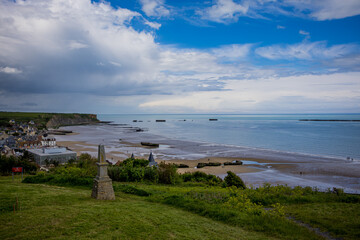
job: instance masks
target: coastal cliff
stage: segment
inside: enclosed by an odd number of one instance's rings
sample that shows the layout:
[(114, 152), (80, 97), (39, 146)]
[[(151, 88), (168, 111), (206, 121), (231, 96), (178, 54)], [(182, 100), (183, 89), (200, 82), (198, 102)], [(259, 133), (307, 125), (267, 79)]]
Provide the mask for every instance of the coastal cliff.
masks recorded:
[(90, 124), (99, 122), (97, 115), (93, 114), (66, 113), (52, 113), (30, 112), (0, 112), (0, 127), (5, 127), (9, 125), (9, 121), (13, 121), (17, 124), (28, 124), (29, 122), (33, 122), (34, 126), (41, 130), (47, 128), (57, 128), (61, 126), (75, 125)]
[(94, 114), (54, 114), (50, 120), (46, 123), (46, 128), (57, 128), (61, 126), (77, 125), (90, 124), (99, 122), (96, 115)]

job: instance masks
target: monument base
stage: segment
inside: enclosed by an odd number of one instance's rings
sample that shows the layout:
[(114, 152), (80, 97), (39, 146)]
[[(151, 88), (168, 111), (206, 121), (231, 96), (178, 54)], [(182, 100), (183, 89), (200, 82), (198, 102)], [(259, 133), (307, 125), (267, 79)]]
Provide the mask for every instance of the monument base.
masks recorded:
[(91, 196), (96, 199), (103, 200), (115, 200), (115, 196), (112, 184), (112, 180), (109, 178), (104, 178), (98, 179), (100, 178), (95, 178)]

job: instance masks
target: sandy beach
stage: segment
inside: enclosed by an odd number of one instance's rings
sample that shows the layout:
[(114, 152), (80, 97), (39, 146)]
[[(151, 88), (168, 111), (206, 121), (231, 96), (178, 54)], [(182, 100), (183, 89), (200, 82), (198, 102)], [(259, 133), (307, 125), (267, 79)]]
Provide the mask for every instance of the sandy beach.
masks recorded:
[[(178, 171), (180, 173), (200, 171), (209, 174), (219, 175), (226, 174), (228, 170), (237, 173), (243, 173), (258, 172), (262, 170), (254, 167), (258, 164), (250, 164), (246, 166), (242, 165), (222, 166), (208, 166), (201, 168), (197, 169), (196, 167), (198, 163), (212, 163), (216, 162), (222, 164), (226, 162), (230, 162), (239, 159), (237, 158), (228, 158), (210, 157), (194, 160), (188, 160), (182, 159), (168, 160), (156, 159), (157, 162), (166, 161), (166, 163), (173, 163), (178, 165), (180, 164), (184, 164), (189, 166), (189, 168), (179, 168)], [(58, 141), (56, 145), (66, 147), (76, 152), (78, 156), (85, 152), (93, 155), (97, 155), (97, 145), (87, 143), (83, 141)], [(119, 155), (128, 155), (124, 152), (116, 151), (111, 151), (106, 153), (108, 160), (114, 163), (118, 161), (123, 161), (126, 157), (119, 157)], [(266, 162), (264, 159), (246, 159), (250, 161)], [(130, 144), (128, 145), (134, 147), (134, 146), (141, 147), (141, 144)], [(146, 147), (143, 148), (146, 149)]]
[[(124, 160), (134, 154), (136, 158), (142, 158), (147, 159), (151, 151), (157, 162), (165, 161), (169, 163), (186, 164), (190, 168), (178, 168), (179, 173), (200, 171), (222, 177), (226, 176), (227, 171), (231, 171), (241, 176), (247, 185), (261, 185), (266, 182), (273, 184), (286, 184), (290, 186), (306, 186), (317, 187), (323, 190), (334, 187), (341, 187), (347, 192), (360, 193), (360, 164), (339, 159), (316, 156), (249, 148), (192, 142), (170, 139), (165, 139), (159, 136), (131, 131), (131, 128), (116, 128), (110, 125), (102, 124), (103, 125), (65, 127), (64, 129), (73, 131), (75, 133), (68, 135), (56, 136), (58, 145), (66, 147), (80, 154), (86, 152), (96, 157), (98, 144), (105, 144), (107, 159), (113, 163)], [(209, 162), (219, 162), (222, 166), (208, 166), (198, 169), (196, 167), (198, 163), (207, 163)], [(140, 145), (141, 141), (155, 142), (160, 144), (158, 149)], [(243, 165), (224, 165), (222, 163), (241, 160)]]

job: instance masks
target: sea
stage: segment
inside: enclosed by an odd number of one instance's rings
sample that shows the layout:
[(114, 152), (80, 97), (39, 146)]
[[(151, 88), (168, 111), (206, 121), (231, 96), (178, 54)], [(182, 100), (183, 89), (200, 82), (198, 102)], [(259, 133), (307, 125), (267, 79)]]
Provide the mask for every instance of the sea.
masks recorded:
[[(127, 124), (131, 126), (140, 128), (151, 134), (171, 139), (177, 140), (253, 148), (292, 153), (296, 153), (338, 158), (360, 161), (360, 122), (352, 121), (299, 121), (304, 119), (331, 120), (360, 120), (360, 114), (251, 114), (235, 114), (231, 115), (221, 114), (217, 114), (213, 115), (209, 114), (99, 114), (98, 118), (103, 121), (110, 121), (115, 124)], [(159, 122), (155, 120), (165, 120), (165, 122)]]

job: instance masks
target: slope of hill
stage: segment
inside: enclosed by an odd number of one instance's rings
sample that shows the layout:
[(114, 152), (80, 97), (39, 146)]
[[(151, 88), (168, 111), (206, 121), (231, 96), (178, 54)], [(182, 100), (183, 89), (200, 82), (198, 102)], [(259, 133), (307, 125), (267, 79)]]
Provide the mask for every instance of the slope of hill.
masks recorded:
[(47, 128), (57, 128), (61, 126), (86, 124), (99, 122), (95, 114), (90, 114), (68, 113), (51, 113), (29, 112), (0, 112), (0, 126), (4, 126), (8, 125), (10, 120), (15, 120), (15, 122), (19, 122), (27, 123), (34, 120), (36, 126), (40, 129)]
[[(22, 184), (19, 179), (12, 183), (11, 177), (0, 177), (0, 233), (1, 239), (124, 239), (274, 239), (261, 233), (246, 231), (238, 227), (232, 226), (176, 208), (158, 203), (145, 201), (140, 197), (116, 191), (116, 201), (99, 201), (91, 198), (91, 189), (63, 187), (39, 184)], [(18, 207), (15, 206), (18, 200)]]

